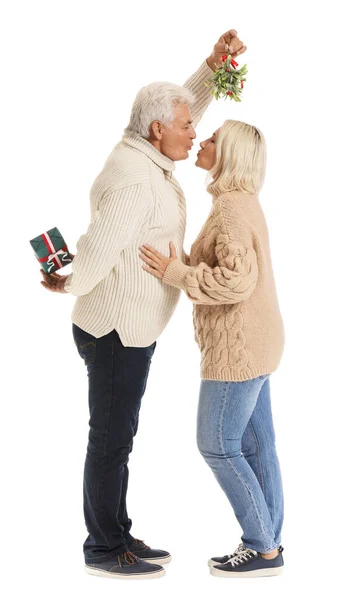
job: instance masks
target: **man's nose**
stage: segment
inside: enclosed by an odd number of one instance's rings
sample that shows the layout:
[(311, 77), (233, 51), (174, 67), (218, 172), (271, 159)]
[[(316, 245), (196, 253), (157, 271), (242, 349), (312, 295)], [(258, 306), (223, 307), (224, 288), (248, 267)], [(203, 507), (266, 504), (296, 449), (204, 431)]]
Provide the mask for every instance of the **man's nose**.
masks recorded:
[(191, 139), (195, 139), (196, 137), (196, 133), (193, 127), (190, 132), (190, 137)]

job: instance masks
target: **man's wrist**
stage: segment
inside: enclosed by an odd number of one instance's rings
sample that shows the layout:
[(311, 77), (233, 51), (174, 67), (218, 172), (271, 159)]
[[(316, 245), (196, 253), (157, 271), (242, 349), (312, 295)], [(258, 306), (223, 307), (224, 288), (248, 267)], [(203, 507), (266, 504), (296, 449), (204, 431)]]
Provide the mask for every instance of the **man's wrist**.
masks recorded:
[(66, 278), (63, 284), (63, 291), (66, 293), (71, 293), (65, 288), (70, 286), (72, 278), (72, 273), (70, 273)]
[(206, 62), (210, 69), (214, 72), (216, 71), (217, 67), (215, 64), (215, 61), (213, 56), (211, 54), (206, 60)]

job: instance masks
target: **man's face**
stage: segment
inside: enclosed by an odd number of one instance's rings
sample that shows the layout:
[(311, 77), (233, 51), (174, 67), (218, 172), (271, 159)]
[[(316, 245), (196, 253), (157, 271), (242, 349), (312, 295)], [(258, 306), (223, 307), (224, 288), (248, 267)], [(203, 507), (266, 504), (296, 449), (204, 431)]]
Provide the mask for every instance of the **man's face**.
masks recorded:
[(188, 158), (189, 152), (193, 145), (193, 141), (196, 137), (196, 134), (192, 125), (192, 119), (189, 107), (186, 103), (179, 103), (174, 110), (174, 120), (167, 126), (162, 125), (162, 137), (160, 141), (160, 152), (174, 161), (180, 161)]

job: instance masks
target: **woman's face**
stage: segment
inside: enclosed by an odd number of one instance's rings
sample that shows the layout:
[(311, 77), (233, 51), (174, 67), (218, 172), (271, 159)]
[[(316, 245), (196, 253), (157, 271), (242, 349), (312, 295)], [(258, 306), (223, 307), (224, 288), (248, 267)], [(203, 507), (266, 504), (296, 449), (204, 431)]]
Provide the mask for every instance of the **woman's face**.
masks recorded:
[(212, 169), (216, 161), (216, 139), (220, 129), (220, 127), (211, 137), (204, 141), (200, 143), (201, 148), (197, 155), (197, 160), (195, 164), (196, 166), (208, 171)]

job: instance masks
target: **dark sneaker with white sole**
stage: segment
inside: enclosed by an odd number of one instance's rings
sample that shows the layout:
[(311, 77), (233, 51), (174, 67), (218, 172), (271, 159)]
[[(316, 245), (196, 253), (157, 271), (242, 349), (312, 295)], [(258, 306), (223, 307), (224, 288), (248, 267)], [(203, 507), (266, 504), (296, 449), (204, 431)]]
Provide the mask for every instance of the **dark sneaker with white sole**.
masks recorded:
[[(242, 542), (238, 547), (232, 554), (221, 556), (216, 557), (212, 557), (208, 562), (208, 566), (211, 567), (217, 565), (226, 563), (229, 559), (234, 557), (236, 553), (236, 552), (241, 551), (244, 549), (244, 545)], [(278, 549), (278, 550), (282, 549), (283, 550), (282, 546), (280, 545)]]
[(145, 544), (144, 541), (138, 539), (134, 539), (133, 545), (129, 547), (129, 551), (139, 558), (143, 560), (151, 563), (162, 564), (168, 564), (171, 560), (171, 555), (166, 551), (157, 549), (153, 549)]
[(163, 567), (157, 564), (150, 564), (150, 563), (140, 559), (132, 553), (128, 551), (118, 555), (106, 562), (86, 563), (85, 570), (88, 574), (104, 577), (124, 579), (147, 579), (161, 577), (166, 573)]
[(260, 554), (253, 550), (245, 547), (241, 544), (233, 555), (229, 560), (222, 564), (215, 565), (211, 567), (210, 572), (212, 575), (220, 577), (236, 577), (240, 578), (251, 577), (263, 577), (281, 575), (284, 569), (284, 563), (282, 554), (283, 550), (282, 545), (278, 549), (279, 553), (274, 559), (265, 559)]

